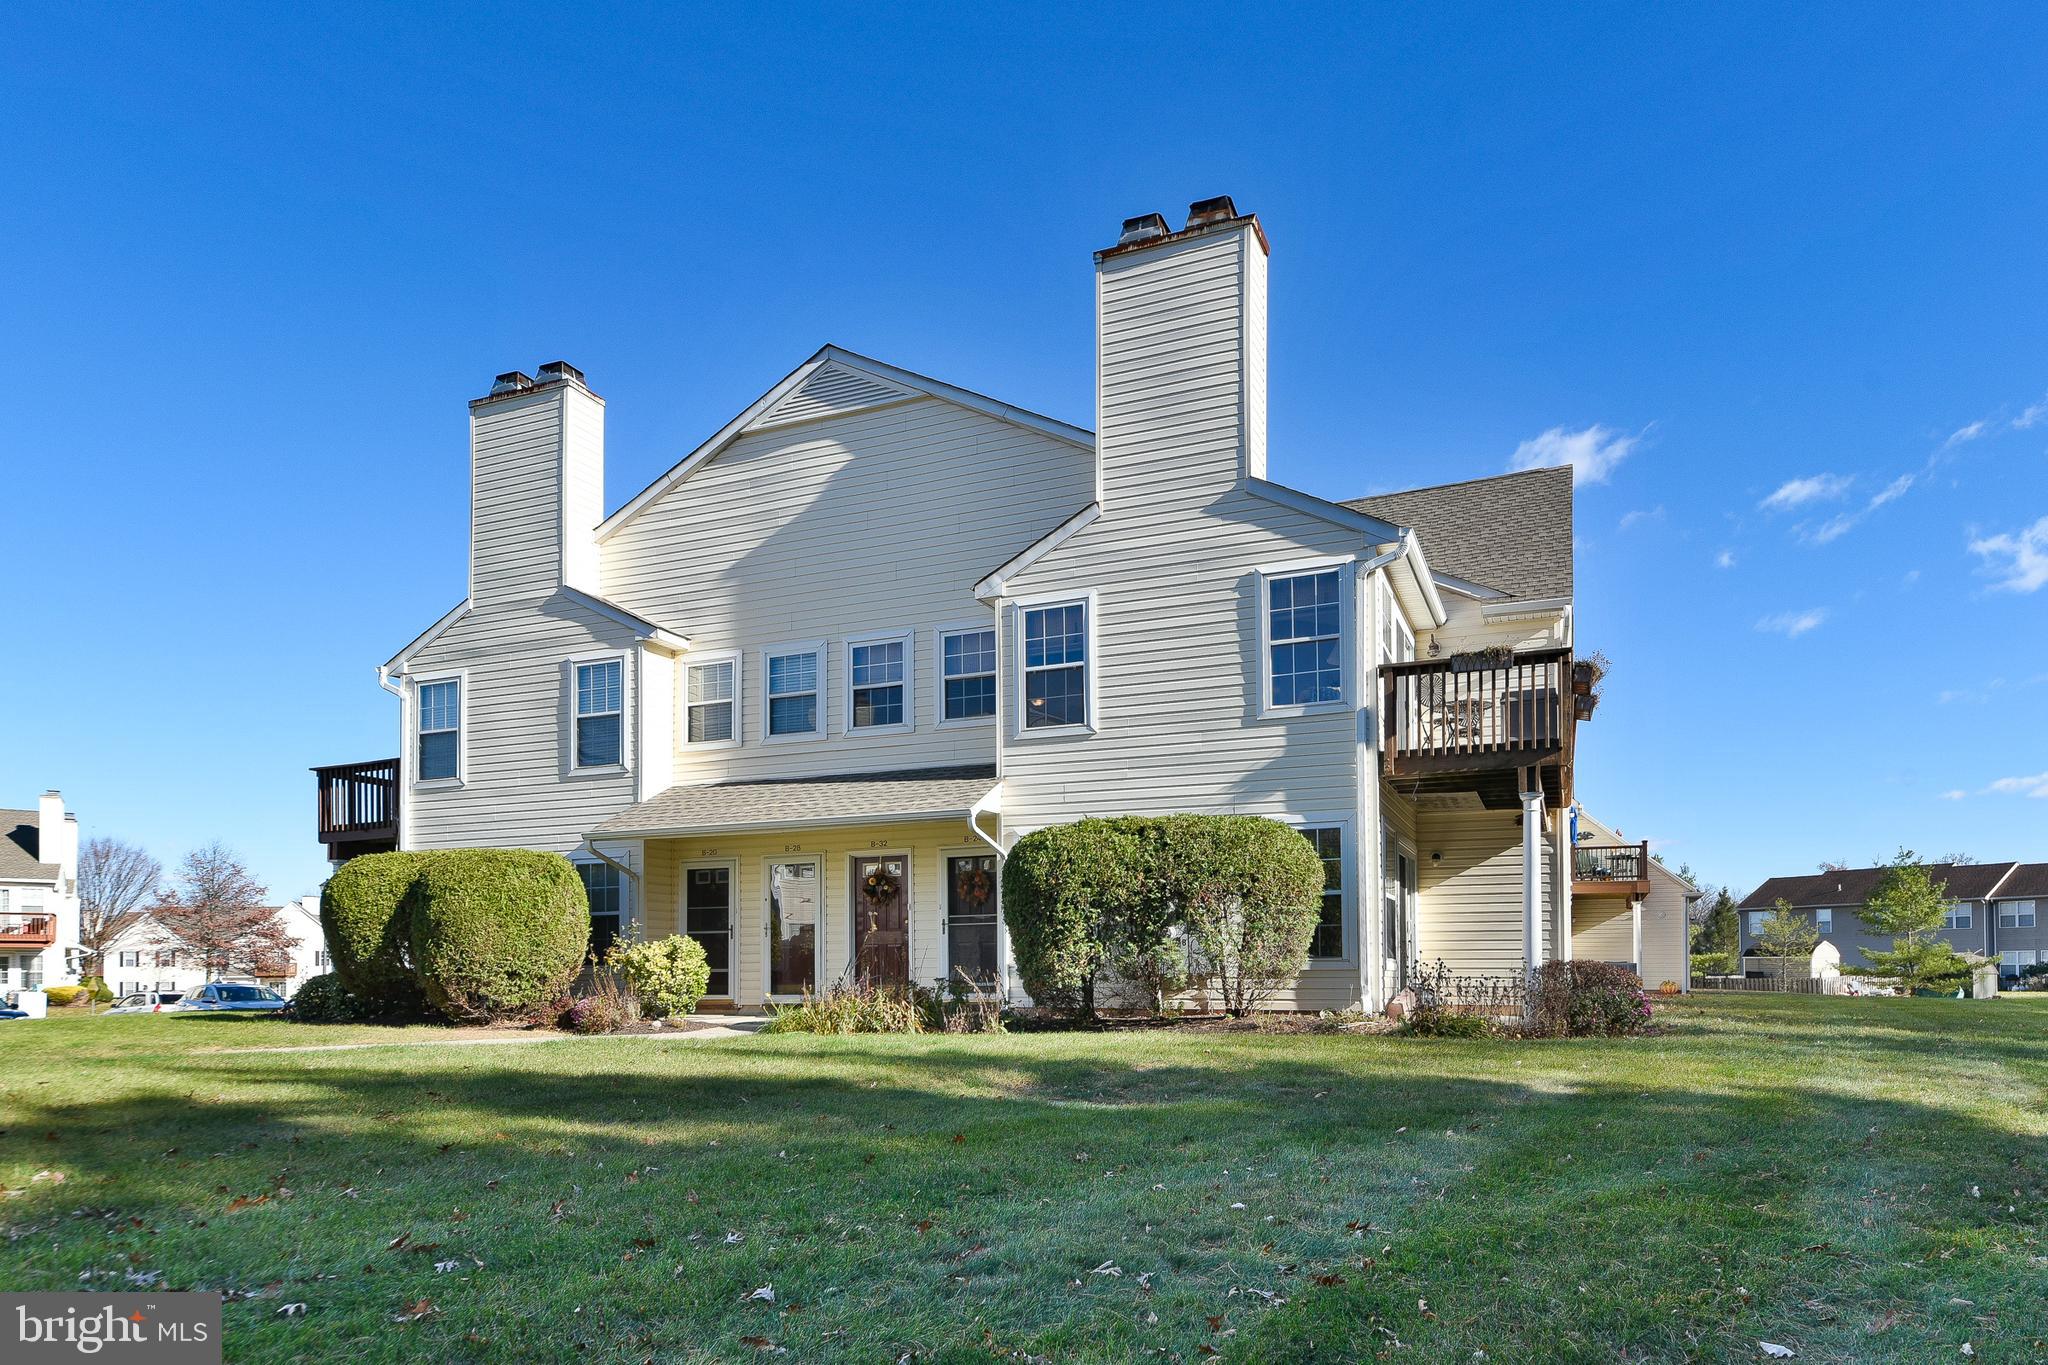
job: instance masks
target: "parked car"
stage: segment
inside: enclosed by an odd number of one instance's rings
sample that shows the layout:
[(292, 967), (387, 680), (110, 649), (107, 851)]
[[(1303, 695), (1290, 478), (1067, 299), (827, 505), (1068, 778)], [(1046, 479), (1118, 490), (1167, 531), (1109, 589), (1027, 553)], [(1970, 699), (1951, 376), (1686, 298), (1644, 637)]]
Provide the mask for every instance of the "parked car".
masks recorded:
[(209, 983), (179, 1002), (178, 1009), (182, 1012), (273, 1012), (285, 1008), (288, 1003), (283, 997), (263, 987), (240, 983)]
[(20, 1019), (29, 1017), (27, 1012), (13, 1008), (0, 1006), (0, 1020)]
[(183, 997), (180, 991), (130, 993), (119, 998), (104, 1013), (108, 1015), (123, 1014), (154, 1013), (175, 1007)]

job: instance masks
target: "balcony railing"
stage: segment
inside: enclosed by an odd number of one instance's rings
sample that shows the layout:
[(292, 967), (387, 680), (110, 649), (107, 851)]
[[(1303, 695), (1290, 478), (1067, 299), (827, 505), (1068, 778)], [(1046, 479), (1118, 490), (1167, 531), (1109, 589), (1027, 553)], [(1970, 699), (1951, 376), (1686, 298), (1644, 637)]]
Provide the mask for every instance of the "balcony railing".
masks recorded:
[(1414, 776), (1534, 765), (1563, 755), (1569, 742), (1568, 690), (1571, 652), (1565, 648), (1521, 652), (1498, 664), (1452, 658), (1383, 665), (1384, 762), (1390, 776)]
[(0, 914), (0, 947), (47, 947), (55, 942), (55, 915), (47, 913), (7, 912)]
[(1648, 895), (1649, 857), (1647, 842), (1624, 845), (1580, 845), (1573, 850), (1575, 895), (1607, 895)]
[(330, 858), (340, 860), (358, 853), (395, 849), (399, 831), (399, 759), (391, 759), (316, 768), (318, 838), (328, 845)]

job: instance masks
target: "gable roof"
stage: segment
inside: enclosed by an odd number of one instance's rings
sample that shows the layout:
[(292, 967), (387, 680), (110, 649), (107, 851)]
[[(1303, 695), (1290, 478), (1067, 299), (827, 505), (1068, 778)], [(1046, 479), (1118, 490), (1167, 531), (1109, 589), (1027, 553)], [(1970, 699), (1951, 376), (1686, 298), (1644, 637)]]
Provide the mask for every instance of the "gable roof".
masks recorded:
[(2015, 865), (2008, 879), (1997, 888), (1998, 898), (2048, 898), (2048, 863), (2027, 863)]
[(40, 837), (38, 812), (34, 810), (0, 809), (0, 880), (48, 881), (55, 882), (62, 876), (59, 865), (41, 862), (39, 858)]
[[(1738, 910), (1769, 910), (1781, 898), (1795, 908), (1856, 907), (1866, 902), (1888, 867), (1876, 866), (1771, 878), (1745, 897), (1737, 906)], [(1936, 884), (1945, 883), (1947, 896), (1954, 900), (1979, 900), (1993, 893), (2017, 865), (2010, 862), (1983, 864), (1930, 864), (1925, 867)]]
[[(688, 648), (688, 639), (606, 599), (580, 589), (565, 585), (549, 596), (560, 595), (595, 613), (625, 626), (641, 638), (678, 652)], [(414, 654), (438, 638), (466, 616), (471, 609), (471, 601), (465, 599), (404, 647), (383, 666), (383, 672), (403, 671), (401, 667)]]
[(1417, 529), (1436, 570), (1519, 599), (1571, 597), (1573, 590), (1573, 487), (1570, 467), (1538, 469), (1346, 500), (1343, 506)]
[(976, 803), (988, 795), (997, 780), (994, 764), (953, 766), (801, 778), (758, 779), (674, 786), (607, 819), (591, 831), (591, 837), (645, 836), (719, 832), (752, 828), (776, 828), (969, 816)]
[(779, 427), (918, 398), (938, 398), (1093, 452), (1093, 432), (833, 345), (826, 345), (747, 407), (698, 448), (642, 490), (595, 529), (599, 542), (618, 532), (643, 510), (744, 434), (765, 427)]

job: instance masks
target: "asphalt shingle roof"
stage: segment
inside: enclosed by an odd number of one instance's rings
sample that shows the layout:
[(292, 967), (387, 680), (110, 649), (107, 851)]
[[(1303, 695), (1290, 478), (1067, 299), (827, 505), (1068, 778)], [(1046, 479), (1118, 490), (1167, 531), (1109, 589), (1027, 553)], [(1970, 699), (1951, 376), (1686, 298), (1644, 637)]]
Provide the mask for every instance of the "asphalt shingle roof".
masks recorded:
[(1998, 899), (2013, 898), (2048, 898), (2048, 863), (2017, 864), (2009, 878), (1998, 890)]
[(34, 810), (0, 809), (0, 880), (57, 881), (62, 873), (59, 866), (39, 861), (39, 833), (38, 812)]
[[(1796, 908), (1854, 906), (1865, 902), (1887, 869), (1883, 867), (1865, 867), (1769, 879), (1741, 901), (1738, 910), (1768, 910), (1781, 898)], [(2016, 865), (2010, 862), (1983, 864), (1935, 864), (1927, 867), (1935, 883), (1946, 883), (1946, 893), (1952, 900), (1982, 900)], [(2010, 892), (2000, 887), (2000, 896)]]
[(674, 786), (611, 817), (591, 832), (595, 835), (659, 835), (929, 817), (965, 816), (974, 802), (986, 795), (996, 783), (996, 769), (992, 764), (840, 775), (816, 778), (761, 780)]
[(1417, 530), (1431, 568), (1520, 599), (1570, 597), (1573, 591), (1573, 488), (1571, 468), (1556, 466), (1345, 501), (1344, 506)]

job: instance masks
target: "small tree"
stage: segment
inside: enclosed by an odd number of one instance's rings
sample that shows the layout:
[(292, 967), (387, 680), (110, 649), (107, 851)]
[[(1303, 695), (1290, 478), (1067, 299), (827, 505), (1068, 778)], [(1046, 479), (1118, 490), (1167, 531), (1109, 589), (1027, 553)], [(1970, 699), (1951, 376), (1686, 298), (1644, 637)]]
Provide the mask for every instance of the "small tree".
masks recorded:
[(1756, 948), (1759, 955), (1777, 959), (1777, 975), (1782, 981), (1788, 973), (1788, 963), (1794, 959), (1808, 960), (1820, 940), (1814, 919), (1797, 911), (1784, 899), (1778, 899), (1772, 911), (1765, 918), (1756, 936)]
[(217, 842), (190, 853), (181, 866), (173, 893), (153, 910), (158, 924), (173, 939), (180, 954), (196, 962), (211, 980), (235, 971), (253, 976), (280, 973), (290, 961), (290, 951), (299, 941), (291, 935), (278, 907), (264, 904), (269, 895), (229, 849)]
[(158, 899), (163, 871), (159, 862), (140, 847), (104, 835), (89, 840), (79, 854), (77, 890), (80, 908), (79, 940), (85, 956), (83, 975), (95, 977), (104, 976), (104, 956), (127, 917)]
[(1710, 903), (1705, 895), (1698, 903), (1700, 917), (1695, 929), (1693, 952), (1701, 954), (1736, 954), (1739, 949), (1739, 917), (1736, 900), (1724, 886), (1714, 894)]
[(1936, 882), (1910, 850), (1899, 850), (1862, 908), (1862, 920), (1878, 933), (1893, 936), (1892, 950), (1865, 950), (1870, 966), (1862, 974), (1893, 980), (1904, 990), (1952, 988), (1970, 979), (1971, 962), (1937, 934), (1945, 922), (1950, 904), (1945, 882)]

